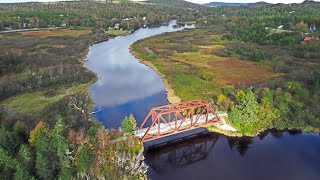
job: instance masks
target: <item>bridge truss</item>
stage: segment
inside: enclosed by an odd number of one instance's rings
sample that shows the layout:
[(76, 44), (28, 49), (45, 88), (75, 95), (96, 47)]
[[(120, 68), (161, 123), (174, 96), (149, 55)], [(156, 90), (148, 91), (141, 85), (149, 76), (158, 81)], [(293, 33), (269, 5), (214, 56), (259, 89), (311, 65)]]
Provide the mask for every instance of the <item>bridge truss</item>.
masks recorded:
[[(218, 115), (208, 102), (201, 100), (195, 100), (167, 105), (154, 108), (152, 108), (142, 123), (139, 128), (134, 134), (139, 137), (142, 142), (145, 142), (176, 133), (186, 131), (195, 127), (201, 127), (215, 122), (222, 121)], [(150, 124), (148, 127), (144, 128), (147, 122)]]

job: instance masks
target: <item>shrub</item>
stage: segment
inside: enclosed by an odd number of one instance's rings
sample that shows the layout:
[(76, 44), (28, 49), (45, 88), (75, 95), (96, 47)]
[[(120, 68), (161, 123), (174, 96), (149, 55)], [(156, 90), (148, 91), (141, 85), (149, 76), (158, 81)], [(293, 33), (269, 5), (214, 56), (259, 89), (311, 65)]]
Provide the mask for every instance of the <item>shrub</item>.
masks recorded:
[(148, 59), (154, 59), (158, 57), (158, 54), (151, 52), (153, 53), (149, 53), (147, 56)]
[(219, 94), (217, 98), (217, 105), (220, 105), (225, 99), (226, 101), (226, 96), (223, 94)]
[(136, 129), (137, 124), (135, 119), (132, 114), (128, 117), (125, 117), (122, 123), (121, 124), (121, 130), (125, 133), (130, 133), (134, 130)]
[(232, 91), (230, 87), (227, 87), (223, 89), (223, 93), (225, 96), (229, 96), (230, 95)]
[(245, 96), (242, 95), (243, 91), (240, 91), (237, 93), (242, 92), (241, 95), (240, 102), (235, 106), (232, 109), (229, 116), (231, 121), (236, 128), (244, 133), (251, 133), (256, 130), (255, 125), (257, 124), (258, 118), (259, 109), (259, 105), (254, 94), (250, 89), (245, 95)]
[(261, 50), (257, 49), (253, 49), (247, 50), (241, 48), (237, 48), (235, 51), (236, 54), (240, 55), (240, 59), (248, 59), (248, 60), (257, 62), (265, 59), (264, 54)]

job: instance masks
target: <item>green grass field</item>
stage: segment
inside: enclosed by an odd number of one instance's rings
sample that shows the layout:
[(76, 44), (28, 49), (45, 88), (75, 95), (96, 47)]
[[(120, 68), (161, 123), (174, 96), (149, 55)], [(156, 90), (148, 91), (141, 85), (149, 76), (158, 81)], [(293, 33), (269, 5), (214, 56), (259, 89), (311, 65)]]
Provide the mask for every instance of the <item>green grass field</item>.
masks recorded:
[(3, 108), (7, 110), (12, 111), (27, 113), (40, 113), (45, 107), (58, 101), (67, 96), (69, 96), (85, 90), (91, 85), (91, 82), (86, 84), (75, 85), (71, 87), (63, 87), (63, 86), (58, 89), (54, 89), (50, 90), (42, 91), (29, 92), (17, 95), (18, 96), (11, 97), (1, 102), (0, 105)]

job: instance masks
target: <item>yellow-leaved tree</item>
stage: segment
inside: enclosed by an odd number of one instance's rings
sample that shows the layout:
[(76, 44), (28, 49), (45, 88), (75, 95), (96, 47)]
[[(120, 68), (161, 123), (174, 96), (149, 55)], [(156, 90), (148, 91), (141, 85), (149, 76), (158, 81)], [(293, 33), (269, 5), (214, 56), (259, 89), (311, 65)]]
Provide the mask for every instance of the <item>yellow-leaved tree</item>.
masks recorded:
[(295, 26), (295, 30), (303, 32), (307, 32), (308, 30), (308, 25), (302, 21), (301, 22), (296, 24)]
[(30, 135), (29, 140), (28, 140), (31, 146), (34, 146), (37, 139), (37, 136), (40, 129), (44, 130), (43, 131), (43, 132), (48, 133), (48, 130), (44, 122), (40, 121), (32, 131), (30, 131)]

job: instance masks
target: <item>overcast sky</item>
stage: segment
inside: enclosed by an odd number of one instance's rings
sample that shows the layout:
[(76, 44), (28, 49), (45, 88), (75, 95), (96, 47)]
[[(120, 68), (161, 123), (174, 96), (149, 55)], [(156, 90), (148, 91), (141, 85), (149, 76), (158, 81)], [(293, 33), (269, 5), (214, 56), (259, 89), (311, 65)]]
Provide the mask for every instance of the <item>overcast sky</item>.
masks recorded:
[[(195, 3), (200, 3), (217, 2), (236, 2), (243, 3), (254, 2), (263, 1), (271, 3), (300, 3), (304, 1), (302, 0), (186, 0)], [(32, 1), (43, 2), (60, 1), (58, 0), (0, 0), (0, 2), (4, 3), (15, 2), (28, 2)], [(320, 0), (316, 0), (316, 1), (320, 1)]]

